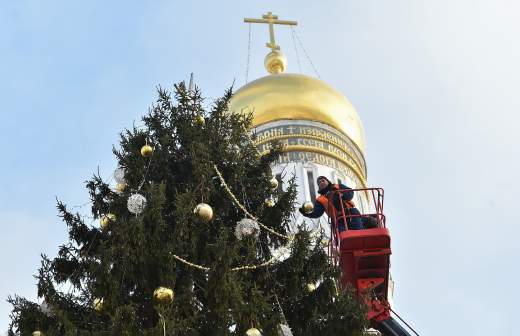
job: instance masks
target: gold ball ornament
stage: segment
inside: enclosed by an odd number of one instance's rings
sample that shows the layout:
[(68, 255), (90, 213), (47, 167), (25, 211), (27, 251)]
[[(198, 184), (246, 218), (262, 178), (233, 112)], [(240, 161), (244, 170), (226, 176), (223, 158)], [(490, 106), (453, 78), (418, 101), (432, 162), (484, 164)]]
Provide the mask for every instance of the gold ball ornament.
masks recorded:
[(194, 214), (200, 219), (205, 222), (208, 222), (212, 220), (213, 216), (213, 211), (210, 205), (203, 203), (201, 203), (196, 206), (194, 210)]
[(277, 188), (279, 183), (277, 179), (274, 177), (269, 180), (269, 184), (272, 190), (278, 189)]
[(275, 203), (273, 199), (269, 198), (267, 199), (266, 199), (264, 203), (266, 205), (264, 206), (270, 207), (274, 207)]
[(43, 336), (43, 332), (42, 332), (38, 330), (34, 331), (33, 330), (32, 336)]
[(109, 214), (102, 216), (102, 217), (100, 221), (100, 226), (102, 230), (104, 230), (108, 229), (110, 222), (114, 222), (116, 220), (116, 216), (113, 214), (109, 213)]
[(316, 285), (312, 283), (310, 283), (306, 285), (307, 289), (307, 290), (309, 293), (315, 291), (316, 289)]
[(321, 242), (321, 243), (323, 247), (328, 247), (330, 242), (329, 239), (323, 239)]
[(141, 154), (143, 157), (147, 157), (151, 156), (153, 152), (153, 148), (150, 145), (146, 144), (141, 149)]
[(103, 298), (95, 298), (93, 304), (94, 310), (97, 312), (101, 312), (103, 310), (103, 306), (104, 300)]
[(205, 120), (203, 116), (201, 115), (197, 115), (196, 119), (195, 120), (197, 125), (202, 126), (205, 124)]
[(251, 328), (246, 331), (246, 335), (249, 336), (262, 336), (262, 335), (258, 329), (253, 327), (254, 328)]
[(170, 303), (173, 301), (174, 293), (172, 289), (165, 287), (158, 287), (154, 292), (153, 294), (154, 298), (157, 302), (164, 303)]
[(126, 187), (126, 183), (117, 183), (115, 189), (118, 193), (122, 193)]
[(314, 207), (314, 206), (312, 202), (305, 202), (302, 206), (303, 211), (307, 214), (311, 213), (312, 211), (313, 213)]

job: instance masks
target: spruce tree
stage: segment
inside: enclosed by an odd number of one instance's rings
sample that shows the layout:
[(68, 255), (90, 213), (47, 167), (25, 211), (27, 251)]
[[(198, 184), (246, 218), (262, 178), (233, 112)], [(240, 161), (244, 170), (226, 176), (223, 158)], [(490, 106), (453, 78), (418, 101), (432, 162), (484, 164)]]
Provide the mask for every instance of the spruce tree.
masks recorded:
[[(36, 329), (47, 335), (242, 335), (256, 327), (263, 335), (289, 335), (286, 326), (296, 335), (350, 335), (358, 333), (366, 327), (364, 307), (350, 291), (342, 291), (337, 288), (338, 269), (332, 265), (320, 241), (323, 236), (302, 227), (296, 233), (289, 230), (296, 192), (294, 179), (284, 190), (274, 190), (270, 184), (271, 174), (270, 167), (280, 153), (279, 145), (274, 144), (270, 154), (260, 155), (254, 145), (254, 135), (251, 131), (252, 116), (232, 113), (226, 109), (233, 92), (229, 90), (208, 108), (203, 108), (203, 99), (198, 88), (189, 90), (181, 83), (175, 86), (173, 95), (159, 87), (157, 100), (143, 119), (143, 127), (134, 127), (121, 133), (120, 146), (113, 150), (119, 165), (118, 174), (125, 179), (116, 190), (97, 174), (85, 183), (91, 200), (91, 215), (103, 226), (87, 224), (85, 217), (72, 211), (60, 200), (57, 204), (59, 215), (68, 227), (69, 241), (60, 247), (58, 254), (54, 259), (44, 255), (37, 276), (38, 296), (45, 304), (38, 304), (17, 296), (8, 298), (13, 307), (9, 335), (31, 335)], [(137, 193), (147, 200), (142, 209), (129, 208), (129, 199), (139, 198)], [(213, 218), (204, 217), (207, 206), (199, 212), (201, 203), (209, 205), (213, 212)], [(167, 297), (154, 297), (154, 292), (162, 286)], [(173, 301), (168, 298), (169, 288), (173, 293)], [(246, 227), (237, 230), (239, 223)]]

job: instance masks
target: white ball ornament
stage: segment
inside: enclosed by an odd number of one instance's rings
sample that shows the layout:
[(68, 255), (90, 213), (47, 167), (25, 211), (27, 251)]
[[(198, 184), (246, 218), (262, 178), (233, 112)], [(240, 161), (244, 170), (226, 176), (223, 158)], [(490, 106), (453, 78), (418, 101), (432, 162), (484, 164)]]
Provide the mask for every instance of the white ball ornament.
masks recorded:
[(245, 237), (252, 237), (256, 238), (258, 237), (260, 232), (260, 228), (257, 221), (248, 218), (244, 218), (238, 222), (235, 228), (235, 235), (238, 240), (242, 240)]
[(127, 205), (128, 210), (132, 213), (136, 215), (137, 215), (141, 214), (144, 210), (146, 206), (147, 201), (145, 197), (139, 194), (133, 194), (128, 198)]
[(262, 335), (258, 329), (253, 327), (254, 328), (251, 328), (246, 331), (246, 335), (249, 336), (262, 336)]
[(205, 203), (199, 203), (195, 208), (193, 212), (198, 218), (205, 222), (208, 222), (212, 220), (213, 216), (213, 211), (210, 205), (209, 205)]
[(52, 314), (52, 309), (50, 305), (44, 300), (39, 306), (39, 310), (44, 314), (47, 316), (51, 316)]
[(124, 184), (125, 182), (125, 175), (126, 173), (125, 168), (121, 167), (118, 167), (114, 172), (114, 180), (119, 184)]

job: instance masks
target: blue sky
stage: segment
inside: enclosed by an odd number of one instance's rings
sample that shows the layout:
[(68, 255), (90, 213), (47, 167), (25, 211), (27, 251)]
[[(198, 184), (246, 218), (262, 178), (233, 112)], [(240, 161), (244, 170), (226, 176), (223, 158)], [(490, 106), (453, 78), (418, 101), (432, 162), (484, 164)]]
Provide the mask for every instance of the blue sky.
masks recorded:
[[(0, 241), (0, 265), (4, 271), (0, 281), (0, 330), (6, 330), (10, 308), (4, 299), (14, 292), (35, 299), (35, 274), (42, 251), (52, 256), (66, 239), (65, 227), (56, 217), (55, 196), (73, 206), (89, 201), (82, 183), (98, 170), (107, 178), (116, 166), (111, 151), (120, 131), (138, 121), (156, 97), (155, 86), (171, 87), (194, 71), (197, 83), (208, 97), (216, 97), (234, 82), (237, 87), (244, 84), (247, 54), (248, 28), (242, 17), (257, 17), (270, 10), (284, 19), (299, 21), (297, 32), (322, 79), (342, 91), (356, 107), (366, 129), (369, 184), (386, 188), (386, 211), (393, 240), (392, 271), (396, 283), (395, 309), (423, 335), (512, 335), (518, 297), (513, 283), (520, 274), (516, 266), (520, 254), (516, 199), (518, 190), (520, 98), (517, 91), (520, 86), (519, 4), (511, 0), (448, 0), (249, 1), (221, 2), (181, 1), (2, 1), (0, 16), (0, 142), (2, 146), (0, 202), (0, 222), (4, 229)], [(253, 25), (249, 80), (264, 75), (262, 60), (266, 52), (267, 26)], [(299, 72), (289, 29), (276, 27), (277, 40), (289, 58), (289, 72)], [(300, 49), (302, 73), (315, 75)], [(77, 210), (88, 214), (88, 205)]]

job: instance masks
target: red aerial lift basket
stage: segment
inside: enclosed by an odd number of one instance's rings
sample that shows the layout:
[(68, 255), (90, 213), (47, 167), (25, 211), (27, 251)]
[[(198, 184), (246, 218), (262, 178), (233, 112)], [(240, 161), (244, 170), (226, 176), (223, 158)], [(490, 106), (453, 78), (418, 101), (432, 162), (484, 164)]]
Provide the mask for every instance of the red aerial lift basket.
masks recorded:
[[(329, 218), (331, 225), (331, 243), (328, 249), (334, 264), (339, 265), (341, 272), (340, 282), (343, 289), (350, 287), (356, 289), (358, 293), (364, 297), (369, 308), (368, 319), (374, 324), (390, 318), (390, 307), (388, 303), (389, 267), (390, 267), (391, 241), (383, 210), (384, 191), (380, 188), (365, 188), (361, 189), (352, 189), (335, 191), (329, 195), (329, 208), (336, 193), (340, 198), (344, 192), (363, 192), (371, 199), (374, 212), (365, 214), (355, 215), (350, 214), (344, 202), (340, 202), (341, 208), (333, 218)], [(338, 232), (338, 222), (348, 223), (355, 217), (360, 217), (366, 229), (358, 230), (351, 230), (345, 225), (345, 231)]]

